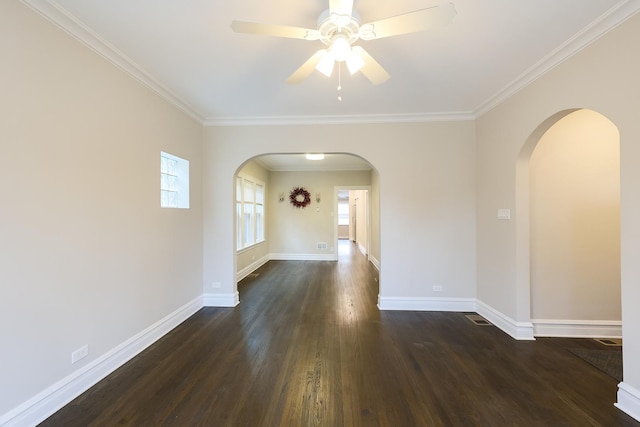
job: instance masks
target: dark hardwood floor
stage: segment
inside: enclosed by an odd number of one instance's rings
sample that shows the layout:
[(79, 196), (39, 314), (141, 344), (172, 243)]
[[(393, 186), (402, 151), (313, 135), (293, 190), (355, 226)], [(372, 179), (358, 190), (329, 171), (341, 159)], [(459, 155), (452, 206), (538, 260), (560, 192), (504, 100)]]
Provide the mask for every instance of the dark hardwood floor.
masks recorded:
[(600, 343), (584, 339), (541, 339), (531, 342), (516, 341), (493, 326), (476, 326), (461, 313), (423, 312), (380, 312), (376, 306), (378, 289), (377, 272), (348, 241), (338, 262), (271, 261), (257, 271), (258, 276), (245, 279), (239, 286), (241, 304), (235, 308), (204, 308), (135, 358), (46, 420), (42, 426), (435, 426), (632, 426), (640, 425), (614, 407), (618, 382), (570, 353), (567, 348), (602, 348)]

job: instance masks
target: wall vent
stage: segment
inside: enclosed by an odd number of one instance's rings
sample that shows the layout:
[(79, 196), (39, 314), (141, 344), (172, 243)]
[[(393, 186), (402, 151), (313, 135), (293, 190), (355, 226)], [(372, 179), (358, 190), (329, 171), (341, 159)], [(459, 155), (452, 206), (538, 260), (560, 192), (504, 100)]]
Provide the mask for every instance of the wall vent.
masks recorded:
[(326, 242), (317, 242), (317, 249), (322, 249), (326, 250), (327, 248), (328, 247)]

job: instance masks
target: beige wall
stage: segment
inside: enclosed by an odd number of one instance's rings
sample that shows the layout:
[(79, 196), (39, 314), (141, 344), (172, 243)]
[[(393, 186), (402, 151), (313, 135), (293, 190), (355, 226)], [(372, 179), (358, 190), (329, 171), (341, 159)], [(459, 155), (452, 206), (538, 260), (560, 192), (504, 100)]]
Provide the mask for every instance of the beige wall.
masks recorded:
[[(201, 168), (202, 126), (17, 1), (1, 1), (0, 10), (0, 143), (3, 161), (0, 171), (0, 332), (2, 338), (0, 372), (0, 416), (119, 345), (202, 294), (202, 237)], [(161, 149), (189, 160), (191, 176), (190, 210), (159, 208), (159, 157)], [(69, 362), (71, 352), (88, 343), (89, 356), (73, 365)]]
[[(624, 347), (624, 382), (640, 391), (640, 311), (637, 307), (640, 296), (640, 264), (637, 259), (640, 248), (640, 136), (640, 123), (638, 116), (640, 62), (636, 41), (640, 39), (640, 15), (636, 15), (495, 108), (480, 117), (477, 121), (477, 189), (477, 266), (477, 293), (480, 300), (518, 322), (526, 322), (530, 320), (528, 188), (527, 162), (518, 160), (527, 159), (541, 135), (558, 119), (575, 109), (586, 108), (602, 113), (615, 124), (620, 131), (621, 169), (621, 258), (622, 312)], [(512, 221), (497, 221), (496, 211), (500, 208), (512, 208), (514, 215)]]
[(356, 200), (356, 195), (354, 191), (349, 191), (349, 238), (351, 241), (356, 242), (357, 240), (357, 227), (356, 208), (354, 207)]
[(370, 228), (371, 232), (370, 239), (370, 251), (369, 258), (379, 270), (380, 266), (381, 255), (380, 236), (380, 181), (378, 170), (371, 170), (371, 191), (369, 196), (370, 212)]
[[(370, 185), (370, 171), (334, 171), (330, 172), (270, 172), (270, 182), (272, 198), (269, 219), (269, 231), (270, 235), (269, 248), (271, 254), (301, 255), (306, 254), (323, 257), (330, 257), (335, 258), (336, 251), (335, 244), (335, 220), (334, 216), (337, 200), (334, 200), (334, 187), (341, 186)], [(299, 186), (304, 187), (311, 195), (311, 204), (303, 209), (297, 209), (288, 202), (288, 195), (292, 188)], [(277, 195), (281, 192), (285, 193), (285, 202), (277, 202)], [(327, 242), (327, 249), (317, 249), (317, 242)], [(315, 195), (318, 191), (322, 194), (320, 203), (316, 203)]]
[(368, 253), (368, 231), (369, 227), (368, 220), (368, 190), (355, 190), (350, 192), (350, 196), (353, 200), (350, 207), (356, 211), (352, 213), (352, 217), (355, 218), (355, 234), (354, 239), (360, 248), (361, 251)]
[(560, 120), (545, 133), (536, 146), (530, 161), (531, 281), (532, 315), (533, 319), (588, 320), (621, 320), (620, 269), (620, 170), (619, 135), (615, 126), (604, 116), (589, 110), (579, 110)]
[[(470, 121), (459, 122), (341, 125), (215, 127), (205, 127), (204, 161), (205, 209), (204, 277), (205, 291), (230, 295), (234, 293), (234, 276), (235, 270), (233, 214), (233, 177), (237, 168), (248, 159), (263, 154), (316, 152), (356, 154), (368, 160), (376, 169), (379, 175), (379, 214), (380, 246), (385, 253), (377, 254), (382, 265), (380, 283), (382, 297), (423, 298), (475, 298), (475, 124)], [(433, 293), (432, 285), (443, 286), (443, 292)], [(221, 283), (221, 288), (214, 288), (210, 283)], [(272, 252), (283, 250), (274, 246)], [(308, 246), (296, 250), (307, 251)], [(272, 191), (278, 191), (272, 183)]]
[(355, 242), (356, 240), (356, 234), (355, 236), (356, 228), (355, 224), (356, 219), (355, 217), (354, 200), (355, 196), (353, 191), (349, 191), (349, 197), (348, 201), (349, 205), (349, 240)]

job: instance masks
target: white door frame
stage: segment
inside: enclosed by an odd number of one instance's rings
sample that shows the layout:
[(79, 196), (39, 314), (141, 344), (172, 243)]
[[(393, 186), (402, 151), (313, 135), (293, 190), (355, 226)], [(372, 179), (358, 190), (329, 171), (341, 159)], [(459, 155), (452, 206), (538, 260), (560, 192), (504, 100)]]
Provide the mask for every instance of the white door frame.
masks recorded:
[(365, 209), (366, 221), (365, 228), (366, 226), (367, 240), (366, 245), (367, 259), (369, 258), (371, 243), (370, 205), (371, 191), (371, 185), (363, 186), (339, 186), (334, 186), (334, 193), (333, 197), (334, 205), (334, 210), (333, 214), (334, 220), (334, 251), (333, 255), (336, 260), (338, 259), (338, 235), (339, 237), (338, 228), (338, 191), (343, 190), (367, 190), (368, 194), (366, 198), (366, 204)]

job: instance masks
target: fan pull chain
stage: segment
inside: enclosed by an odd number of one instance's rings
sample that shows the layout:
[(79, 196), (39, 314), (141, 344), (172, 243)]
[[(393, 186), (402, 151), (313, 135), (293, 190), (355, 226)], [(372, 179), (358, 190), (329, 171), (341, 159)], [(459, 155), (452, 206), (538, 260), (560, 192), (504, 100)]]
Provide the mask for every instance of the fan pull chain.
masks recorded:
[(338, 94), (337, 100), (341, 102), (342, 100), (341, 92), (342, 88), (341, 83), (341, 64), (339, 61), (338, 66), (338, 84), (337, 88)]

